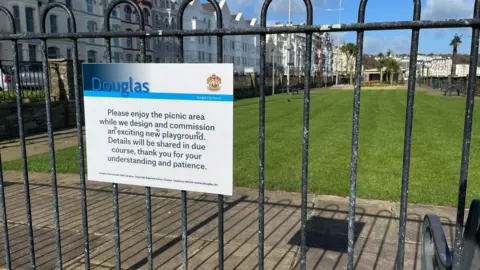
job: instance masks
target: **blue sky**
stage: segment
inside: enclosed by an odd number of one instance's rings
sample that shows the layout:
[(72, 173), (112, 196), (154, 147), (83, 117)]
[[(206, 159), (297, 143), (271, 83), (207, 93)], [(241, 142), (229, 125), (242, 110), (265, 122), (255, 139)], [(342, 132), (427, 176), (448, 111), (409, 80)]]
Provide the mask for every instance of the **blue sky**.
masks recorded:
[[(459, 53), (470, 53), (471, 29), (463, 28), (461, 29), (437, 29), (421, 30), (419, 47), (421, 53), (451, 53), (449, 42), (455, 33), (462, 35), (463, 42), (459, 48)], [(413, 20), (413, 0), (369, 0), (367, 5), (366, 22), (408, 20)], [(471, 18), (473, 14), (473, 8), (474, 0), (422, 0), (422, 19), (429, 20), (460, 18)], [(396, 53), (408, 53), (410, 49), (411, 31), (384, 31), (366, 32), (365, 37), (365, 43), (364, 47), (366, 53), (375, 53), (384, 52), (390, 49)], [(327, 9), (339, 9), (339, 0), (311, 0), (314, 7), (314, 24), (333, 24), (339, 22), (339, 11), (327, 11)], [(226, 0), (233, 14), (242, 12), (246, 17), (258, 17), (264, 0)], [(276, 21), (286, 22), (288, 18), (288, 0), (273, 0), (268, 13), (267, 19), (270, 23)], [(357, 21), (359, 0), (342, 0), (342, 23), (353, 23)], [(303, 0), (292, 0), (292, 19), (294, 23), (302, 23), (305, 19), (305, 8)], [(354, 42), (356, 38), (356, 33), (346, 33), (340, 36), (347, 42)]]

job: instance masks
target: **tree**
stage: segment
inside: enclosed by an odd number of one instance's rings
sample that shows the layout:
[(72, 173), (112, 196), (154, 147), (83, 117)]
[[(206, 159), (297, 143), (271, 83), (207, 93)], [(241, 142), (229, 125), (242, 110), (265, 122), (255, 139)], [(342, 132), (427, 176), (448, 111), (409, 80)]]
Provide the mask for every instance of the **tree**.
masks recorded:
[(453, 76), (455, 76), (456, 71), (455, 67), (457, 54), (457, 50), (458, 46), (462, 43), (461, 37), (457, 34), (455, 34), (454, 37), (450, 43), (450, 47), (451, 45), (453, 47), (452, 56), (452, 61), (451, 72), (449, 80), (449, 85), (452, 86), (452, 80)]
[(347, 67), (350, 77), (350, 85), (354, 84), (353, 83), (353, 69), (351, 63), (352, 58), (356, 56), (357, 54), (357, 48), (355, 44), (351, 43), (346, 43), (348, 44), (344, 44), (341, 48), (341, 52), (346, 55), (347, 59)]
[(391, 58), (392, 54), (392, 51), (389, 49), (386, 54), (387, 59), (388, 58)]
[(380, 81), (383, 82), (383, 74), (384, 70), (386, 67), (386, 59), (382, 52), (378, 54), (379, 60), (377, 62), (377, 69), (380, 73)]
[(387, 58), (386, 61), (385, 66), (386, 64), (386, 69), (390, 76), (390, 84), (393, 85), (393, 81), (394, 77), (395, 74), (400, 72), (401, 71), (401, 67), (400, 63), (396, 60), (392, 58)]

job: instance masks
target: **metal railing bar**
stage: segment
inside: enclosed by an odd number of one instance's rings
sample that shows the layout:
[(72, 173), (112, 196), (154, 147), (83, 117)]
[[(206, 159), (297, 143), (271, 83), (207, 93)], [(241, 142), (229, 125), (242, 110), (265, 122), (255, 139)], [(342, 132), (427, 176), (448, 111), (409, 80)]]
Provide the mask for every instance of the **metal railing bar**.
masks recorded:
[(143, 36), (150, 37), (176, 37), (221, 35), (225, 36), (240, 35), (280, 34), (293, 33), (311, 33), (315, 32), (319, 33), (342, 32), (372, 31), (395, 30), (431, 29), (446, 28), (471, 28), (480, 26), (480, 19), (451, 19), (451, 20), (429, 21), (431, 20), (417, 21), (372, 22), (368, 23), (362, 23), (340, 24), (290, 26), (276, 27), (254, 27), (250, 28), (220, 29), (172, 30), (174, 29), (156, 30), (134, 31), (105, 32), (96, 32), (58, 33), (18, 33), (20, 34), (4, 33), (0, 34), (0, 40), (10, 40), (49, 39), (68, 39), (75, 38), (79, 39), (88, 38), (139, 37)]
[[(218, 200), (217, 204), (218, 212), (218, 270), (224, 270), (224, 195), (218, 195)], [(216, 26), (217, 29), (223, 29), (223, 15), (220, 7), (217, 1), (213, 0), (208, 0), (209, 3), (214, 7), (217, 25)], [(223, 63), (223, 35), (216, 35), (217, 39), (217, 63)]]
[[(302, 170), (301, 193), (301, 221), (300, 219), (301, 230), (300, 265), (301, 270), (307, 270), (307, 222), (308, 214), (307, 210), (308, 198), (308, 179), (309, 145), (310, 121), (310, 90), (311, 86), (310, 82), (311, 78), (312, 52), (312, 33), (306, 33), (306, 66), (305, 70), (304, 93), (303, 127), (302, 160)], [(313, 7), (310, 0), (304, 0), (307, 15), (306, 25), (313, 25)]]
[[(52, 187), (53, 206), (55, 229), (55, 240), (57, 252), (57, 268), (63, 270), (61, 237), (60, 216), (58, 201), (57, 175), (55, 151), (55, 141), (52, 124), (52, 107), (50, 95), (50, 70), (48, 62), (48, 53), (47, 40), (43, 38), (40, 42), (42, 49), (42, 59), (44, 82), (45, 104), (46, 108), (47, 126), (48, 139), (50, 156), (51, 183)], [(64, 3), (49, 3), (41, 13), (41, 33), (46, 33), (46, 21), (48, 12), (56, 7), (63, 9), (68, 15), (70, 19), (74, 17), (73, 13)]]
[[(57, 260), (57, 268), (62, 269), (61, 233), (60, 228), (60, 219), (59, 215), (58, 194), (57, 184), (56, 167), (56, 162), (54, 138), (52, 123), (51, 101), (50, 98), (50, 80), (48, 79), (44, 81), (45, 103), (46, 108), (47, 128), (49, 148), (50, 161), (51, 181), (51, 185), (53, 201), (53, 207), (55, 228), (56, 238)], [(49, 72), (48, 57), (47, 44), (46, 40), (41, 40), (42, 53), (43, 59), (44, 57), (43, 64), (44, 69), (43, 73), (46, 78), (49, 78)]]
[(187, 240), (188, 234), (188, 222), (187, 218), (188, 214), (187, 209), (187, 192), (185, 191), (181, 191), (181, 227), (182, 231), (181, 236), (181, 245), (183, 253), (182, 259), (183, 258), (182, 268), (183, 270), (187, 270), (188, 268), (188, 238)]
[[(83, 237), (85, 268), (86, 270), (90, 270), (90, 256), (88, 222), (88, 215), (87, 196), (85, 172), (84, 144), (83, 135), (82, 115), (83, 115), (81, 99), (83, 95), (80, 94), (79, 77), (79, 73), (78, 69), (79, 65), (78, 56), (78, 40), (74, 38), (72, 47), (73, 65), (74, 88), (76, 117), (77, 137), (77, 150), (79, 161), (80, 186), (81, 196), (82, 225)], [(76, 27), (75, 18), (72, 18), (72, 31), (76, 32)]]
[(0, 154), (0, 203), (2, 219), (2, 223), (3, 235), (5, 262), (7, 269), (12, 270), (10, 251), (9, 235), (8, 228), (8, 223), (6, 206), (5, 193), (4, 191), (5, 189), (3, 173), (3, 168), (2, 164), (1, 153)]
[[(406, 115), (405, 125), (404, 146), (402, 173), (402, 180), (400, 205), (400, 217), (398, 237), (398, 245), (396, 259), (396, 270), (404, 270), (405, 245), (406, 229), (407, 216), (409, 179), (412, 136), (414, 112), (414, 104), (416, 80), (416, 73), (419, 39), (419, 29), (414, 29), (412, 32), (409, 69)], [(421, 0), (415, 0), (414, 3), (413, 20), (418, 22), (421, 18)]]
[[(121, 270), (121, 249), (120, 230), (119, 197), (118, 184), (112, 184), (113, 194), (113, 203), (114, 217), (113, 221), (114, 229), (115, 255), (115, 267), (117, 270)], [(106, 11), (104, 19), (104, 30), (108, 33), (117, 33), (115, 32), (110, 32), (110, 18), (112, 10), (116, 7), (121, 4), (126, 4), (132, 6), (136, 10), (137, 14), (141, 19), (139, 20), (140, 26), (144, 24), (143, 13), (138, 5), (135, 1), (129, 0), (117, 0), (119, 1), (112, 2)], [(101, 36), (105, 38), (106, 52), (106, 63), (112, 63), (111, 37), (105, 36)], [(143, 49), (141, 58), (145, 60), (144, 50), (144, 46)], [(147, 210), (151, 210), (149, 206)], [(147, 236), (147, 242), (149, 241)], [(149, 196), (146, 197), (150, 198)]]
[[(224, 232), (225, 234), (224, 227), (224, 195), (218, 195), (218, 270), (224, 270)], [(215, 10), (217, 25), (217, 29), (223, 29), (223, 15), (220, 7), (216, 0), (210, 0), (209, 1), (213, 6)], [(223, 63), (223, 35), (217, 35), (217, 63)]]
[[(18, 47), (18, 40), (12, 40), (14, 73), (15, 87), (16, 100), (20, 147), (21, 151), (23, 183), (25, 200), (26, 220), (27, 218), (28, 235), (29, 255), (32, 269), (36, 269), (35, 248), (33, 230), (30, 195), (29, 184), (28, 163), (27, 159), (26, 144), (23, 120), (23, 102), (22, 95), (19, 84), (19, 70)], [(12, 33), (16, 33), (14, 18), (10, 11), (5, 7), (0, 6), (0, 11), (4, 12), (9, 20)]]
[[(56, 161), (54, 137), (52, 121), (52, 109), (50, 93), (51, 92), (50, 85), (50, 70), (48, 62), (48, 51), (47, 42), (46, 38), (41, 40), (43, 75), (45, 79), (44, 82), (45, 104), (46, 108), (47, 128), (49, 147), (51, 178), (51, 183), (53, 202), (54, 219), (56, 238), (57, 262), (57, 269), (63, 269), (61, 235), (60, 218), (58, 196), (57, 180), (56, 167)], [(57, 7), (62, 9), (67, 12), (69, 18), (73, 18), (74, 16), (70, 9), (63, 3), (49, 3), (41, 13), (41, 33), (46, 33), (46, 18), (49, 11)]]
[[(61, 233), (60, 224), (57, 183), (56, 166), (55, 148), (52, 121), (51, 102), (50, 97), (50, 80), (46, 79), (44, 83), (45, 100), (47, 124), (47, 129), (49, 145), (50, 164), (51, 178), (51, 185), (53, 201), (54, 220), (55, 226), (56, 237), (57, 253), (57, 265), (58, 269), (62, 269)], [(49, 78), (48, 53), (47, 48), (47, 44), (46, 40), (41, 40), (42, 54), (44, 59), (43, 62), (44, 69), (43, 73), (46, 78)]]
[[(356, 187), (357, 177), (358, 155), (359, 126), (360, 114), (360, 103), (361, 83), (362, 61), (363, 53), (364, 31), (361, 30), (357, 31), (356, 47), (355, 80), (352, 116), (352, 133), (351, 146), (350, 177), (349, 200), (348, 223), (347, 264), (347, 268), (350, 270), (354, 270), (354, 258), (355, 236), (355, 222), (356, 200)], [(365, 16), (367, 0), (362, 0), (359, 6), (358, 17), (358, 23), (362, 24), (365, 20)]]
[[(453, 262), (453, 269), (459, 269), (462, 255), (462, 244), (464, 224), (464, 220), (466, 196), (469, 164), (471, 139), (473, 120), (474, 103), (476, 91), (476, 86), (477, 66), (479, 45), (480, 29), (478, 26), (472, 29), (469, 73), (467, 85), (466, 102), (462, 151), (461, 165), (459, 183), (459, 187), (456, 222), (454, 247)], [(476, 0), (475, 2), (473, 18), (480, 19), (480, 0)]]
[[(265, 72), (266, 66), (266, 34), (262, 33), (260, 36), (260, 58), (259, 107), (259, 132), (258, 136), (259, 150), (259, 165), (258, 178), (259, 176), (258, 185), (259, 192), (258, 205), (258, 213), (259, 217), (258, 222), (258, 270), (264, 270), (264, 245), (265, 233), (264, 229), (265, 223), (264, 217), (265, 213), (265, 104), (266, 76)], [(271, 0), (266, 0), (262, 6), (260, 27), (266, 27), (267, 21), (267, 13)]]

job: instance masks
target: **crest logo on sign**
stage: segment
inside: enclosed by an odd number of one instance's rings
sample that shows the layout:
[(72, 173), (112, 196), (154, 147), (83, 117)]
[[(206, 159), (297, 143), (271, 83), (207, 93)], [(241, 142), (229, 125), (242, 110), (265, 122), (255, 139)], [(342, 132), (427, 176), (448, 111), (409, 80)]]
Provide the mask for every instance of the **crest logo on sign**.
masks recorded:
[(221, 78), (214, 74), (207, 79), (207, 85), (209, 90), (215, 92), (220, 90), (221, 89), (221, 85), (222, 81)]

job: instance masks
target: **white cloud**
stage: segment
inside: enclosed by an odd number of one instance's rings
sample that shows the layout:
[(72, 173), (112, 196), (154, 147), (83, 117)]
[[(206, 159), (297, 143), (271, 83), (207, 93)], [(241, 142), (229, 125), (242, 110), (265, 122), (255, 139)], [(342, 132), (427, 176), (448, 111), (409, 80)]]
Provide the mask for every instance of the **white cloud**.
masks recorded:
[[(259, 17), (263, 6), (264, 0), (227, 0), (228, 5), (233, 13), (242, 12), (249, 10), (253, 10), (256, 16)], [(285, 16), (285, 22), (288, 20), (286, 16), (288, 16), (289, 0), (273, 0), (270, 5), (268, 11), (268, 16), (273, 14)], [(306, 16), (306, 9), (305, 4), (303, 0), (291, 0), (291, 10), (292, 16)], [(324, 5), (330, 2), (336, 2), (339, 0), (311, 0), (314, 13), (320, 5)]]
[(407, 35), (397, 35), (393, 37), (372, 37), (366, 36), (364, 39), (364, 53), (371, 54), (377, 54), (381, 52), (386, 53), (389, 49), (396, 53), (409, 53), (411, 46), (411, 36)]
[(474, 0), (426, 0), (426, 4), (422, 14), (422, 19), (430, 20), (447, 19), (470, 18), (474, 15), (473, 14)]

